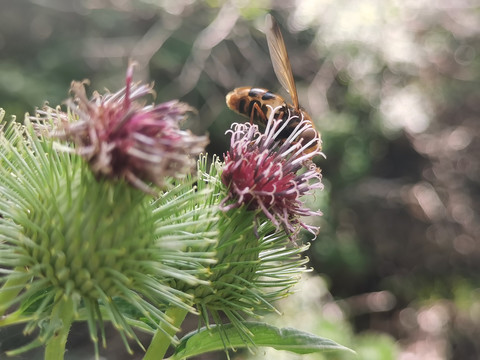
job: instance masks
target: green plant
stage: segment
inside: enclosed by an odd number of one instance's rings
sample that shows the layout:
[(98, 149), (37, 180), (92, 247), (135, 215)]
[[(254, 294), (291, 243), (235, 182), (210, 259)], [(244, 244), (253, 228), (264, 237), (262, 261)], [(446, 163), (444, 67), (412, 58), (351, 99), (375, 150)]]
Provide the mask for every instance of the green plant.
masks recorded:
[[(68, 112), (47, 107), (33, 117), (27, 117), (24, 125), (13, 122), (4, 125), (0, 138), (0, 250), (1, 282), (0, 297), (1, 327), (25, 322), (25, 333), (39, 332), (34, 341), (7, 354), (14, 355), (45, 344), (45, 360), (63, 359), (70, 326), (75, 321), (87, 321), (98, 358), (98, 344), (105, 346), (104, 323), (110, 321), (121, 335), (130, 352), (128, 339), (134, 339), (146, 351), (144, 359), (161, 359), (172, 344), (175, 348), (171, 359), (182, 359), (207, 351), (237, 347), (269, 346), (302, 354), (317, 351), (347, 350), (336, 342), (292, 329), (279, 329), (264, 323), (247, 321), (248, 317), (259, 317), (262, 313), (276, 311), (273, 302), (288, 295), (306, 268), (307, 259), (300, 256), (309, 246), (296, 244), (301, 227), (315, 233), (316, 227), (306, 224), (301, 217), (320, 214), (307, 208), (302, 199), (322, 187), (320, 171), (310, 161), (319, 151), (304, 154), (305, 148), (296, 137), (310, 125), (300, 120), (296, 133), (283, 142), (276, 139), (283, 125), (272, 115), (264, 135), (252, 124), (236, 124), (232, 129), (231, 148), (224, 161), (201, 154), (197, 163), (191, 159), (202, 152), (207, 139), (179, 129), (178, 124), (191, 108), (177, 101), (145, 106), (141, 99), (152, 91), (151, 86), (132, 83), (133, 64), (127, 70), (126, 86), (118, 92), (87, 97), (83, 83), (72, 82), (73, 98), (67, 102)], [(199, 316), (199, 329), (179, 340), (175, 336), (188, 312)], [(143, 346), (133, 329), (145, 331), (153, 335), (150, 346)]]

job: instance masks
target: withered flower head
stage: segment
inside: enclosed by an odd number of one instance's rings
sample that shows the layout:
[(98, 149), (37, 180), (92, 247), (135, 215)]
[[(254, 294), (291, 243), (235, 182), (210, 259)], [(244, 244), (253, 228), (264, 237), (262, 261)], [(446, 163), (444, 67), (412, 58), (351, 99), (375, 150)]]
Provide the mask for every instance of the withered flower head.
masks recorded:
[(322, 215), (320, 211), (314, 211), (306, 207), (302, 200), (303, 196), (312, 194), (314, 190), (323, 188), (320, 171), (311, 160), (316, 155), (323, 155), (319, 149), (312, 151), (307, 150), (313, 141), (320, 141), (320, 139), (313, 139), (307, 143), (303, 143), (300, 134), (311, 127), (310, 123), (301, 119), (296, 127), (287, 139), (282, 140), (278, 137), (290, 122), (300, 120), (295, 116), (289, 116), (287, 120), (274, 119), (275, 108), (271, 113), (264, 135), (260, 133), (257, 126), (248, 123), (242, 124), (233, 124), (231, 132), (231, 146), (225, 157), (225, 164), (222, 175), (222, 182), (229, 188), (229, 193), (222, 203), (222, 209), (227, 210), (244, 205), (253, 210), (260, 209), (277, 227), (283, 227), (290, 237), (295, 236), (302, 227), (315, 234), (318, 227), (306, 224), (301, 220), (302, 216)]
[(75, 146), (75, 152), (85, 158), (89, 163), (94, 173), (108, 178), (124, 179), (136, 187), (147, 192), (152, 192), (148, 182), (161, 186), (165, 177), (169, 176), (178, 178), (191, 171), (196, 163), (193, 157), (202, 152), (208, 141), (207, 136), (196, 136), (190, 132), (179, 129), (179, 122), (185, 118), (186, 113), (193, 110), (190, 106), (175, 100), (156, 105), (146, 105), (142, 98), (154, 92), (151, 85), (132, 82), (134, 64), (132, 62), (127, 69), (125, 87), (115, 93), (100, 94), (94, 91), (92, 98), (88, 99), (85, 89), (86, 81), (81, 82), (73, 81), (70, 90), (74, 97), (66, 101), (73, 116), (72, 122), (72, 115), (48, 108), (37, 112), (41, 117), (52, 117), (54, 124), (50, 134), (60, 139), (73, 142)]

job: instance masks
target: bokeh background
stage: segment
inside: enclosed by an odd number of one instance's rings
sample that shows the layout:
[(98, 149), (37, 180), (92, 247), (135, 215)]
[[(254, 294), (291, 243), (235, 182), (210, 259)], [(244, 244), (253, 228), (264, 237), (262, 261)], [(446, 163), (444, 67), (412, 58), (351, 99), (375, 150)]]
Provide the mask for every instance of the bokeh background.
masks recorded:
[[(225, 94), (236, 86), (264, 86), (288, 98), (274, 75), (263, 30), (265, 14), (271, 11), (282, 27), (302, 105), (311, 114), (323, 137), (326, 159), (317, 159), (324, 175), (325, 191), (310, 203), (323, 211), (320, 233), (308, 252), (314, 271), (298, 285), (298, 293), (277, 305), (285, 316), (268, 319), (275, 324), (300, 328), (335, 340), (358, 351), (358, 359), (438, 360), (442, 359), (480, 359), (480, 116), (480, 5), (477, 0), (228, 0), (134, 0), (0, 0), (0, 106), (19, 120), (47, 101), (54, 107), (67, 97), (70, 80), (91, 79), (91, 89), (117, 89), (122, 86), (128, 58), (137, 60), (136, 80), (155, 80), (156, 102), (178, 98), (199, 109), (186, 125), (198, 134), (208, 132), (211, 140), (208, 153), (224, 154), (229, 143), (225, 132), (232, 122), (242, 120), (225, 106)], [(90, 359), (94, 350), (81, 324), (72, 330), (67, 359)], [(322, 355), (301, 356), (261, 349), (254, 356), (246, 352), (231, 353), (232, 359), (323, 359)], [(101, 353), (105, 359), (141, 359), (141, 351), (129, 356), (110, 329), (108, 348)], [(3, 351), (23, 341), (20, 328), (0, 329), (0, 358), (5, 358)], [(201, 359), (224, 359), (226, 354), (216, 353)], [(17, 359), (39, 359), (35, 351)], [(352, 355), (338, 355), (337, 359), (353, 359)]]

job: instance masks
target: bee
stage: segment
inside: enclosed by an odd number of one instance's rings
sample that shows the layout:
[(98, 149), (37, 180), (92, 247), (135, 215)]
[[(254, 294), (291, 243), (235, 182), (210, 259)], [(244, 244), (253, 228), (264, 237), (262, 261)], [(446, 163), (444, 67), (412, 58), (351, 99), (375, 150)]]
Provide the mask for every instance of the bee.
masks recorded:
[(282, 97), (263, 88), (249, 87), (239, 87), (227, 94), (226, 99), (227, 106), (232, 110), (242, 115), (249, 117), (251, 123), (254, 121), (260, 125), (265, 126), (272, 111), (276, 108), (275, 118), (285, 120), (290, 116), (298, 116), (298, 121), (291, 121), (279, 135), (279, 139), (285, 139), (291, 134), (302, 119), (308, 121), (312, 127), (303, 131), (299, 136), (303, 145), (313, 141), (304, 151), (304, 153), (309, 153), (316, 150), (321, 151), (321, 140), (319, 132), (316, 131), (314, 124), (309, 114), (300, 107), (297, 92), (289, 59), (284, 40), (278, 24), (274, 18), (268, 14), (266, 19), (267, 29), (266, 34), (269, 51), (275, 74), (283, 88), (290, 94), (293, 105), (286, 102)]

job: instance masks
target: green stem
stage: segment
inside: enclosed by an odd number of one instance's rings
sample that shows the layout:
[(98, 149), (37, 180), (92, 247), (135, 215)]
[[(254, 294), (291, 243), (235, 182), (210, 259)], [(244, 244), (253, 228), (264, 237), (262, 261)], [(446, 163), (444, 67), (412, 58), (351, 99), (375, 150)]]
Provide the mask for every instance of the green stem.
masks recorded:
[(45, 353), (45, 360), (61, 360), (64, 358), (65, 348), (69, 331), (74, 318), (74, 304), (72, 298), (62, 298), (54, 307), (52, 311), (51, 320), (53, 322), (57, 322), (59, 327), (55, 332), (55, 333), (47, 342)]
[(188, 311), (182, 308), (174, 307), (170, 307), (165, 313), (171, 320), (170, 324), (162, 323), (160, 326), (161, 330), (157, 330), (153, 337), (144, 357), (143, 360), (156, 360), (163, 359), (166, 352), (171, 343), (171, 340), (173, 336), (177, 331), (187, 315)]

